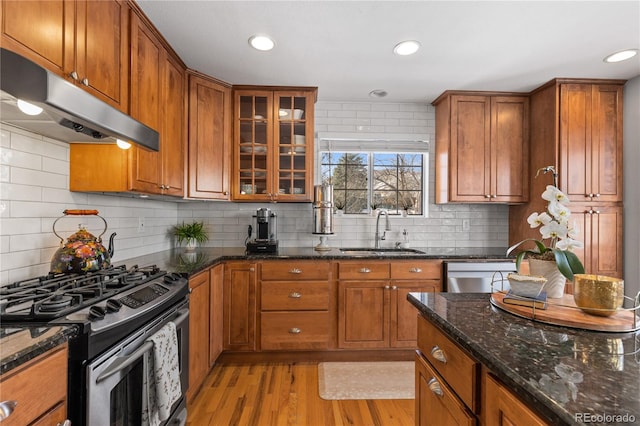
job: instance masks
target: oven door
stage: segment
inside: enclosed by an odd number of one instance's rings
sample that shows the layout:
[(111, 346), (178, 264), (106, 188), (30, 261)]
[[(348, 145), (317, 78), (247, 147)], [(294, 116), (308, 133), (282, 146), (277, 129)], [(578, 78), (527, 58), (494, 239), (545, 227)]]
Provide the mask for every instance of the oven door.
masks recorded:
[(189, 310), (187, 301), (164, 314), (116, 345), (88, 364), (87, 371), (86, 425), (113, 425), (132, 426), (141, 424), (144, 364), (144, 356), (153, 346), (145, 341), (171, 320), (176, 324), (182, 396), (172, 407), (172, 414), (164, 425), (184, 425), (186, 421), (186, 402), (185, 394), (188, 386)]

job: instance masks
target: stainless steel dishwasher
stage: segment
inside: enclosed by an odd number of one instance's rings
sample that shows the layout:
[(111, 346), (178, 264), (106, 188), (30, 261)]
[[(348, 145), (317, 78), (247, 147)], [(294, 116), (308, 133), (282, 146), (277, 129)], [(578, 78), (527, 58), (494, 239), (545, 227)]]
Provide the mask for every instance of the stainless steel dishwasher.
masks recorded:
[(492, 281), (494, 281), (493, 290), (509, 290), (509, 284), (506, 278), (508, 274), (516, 271), (515, 262), (510, 260), (489, 260), (485, 261), (477, 260), (471, 261), (446, 261), (444, 264), (444, 270), (446, 291), (456, 293), (488, 293), (492, 292)]

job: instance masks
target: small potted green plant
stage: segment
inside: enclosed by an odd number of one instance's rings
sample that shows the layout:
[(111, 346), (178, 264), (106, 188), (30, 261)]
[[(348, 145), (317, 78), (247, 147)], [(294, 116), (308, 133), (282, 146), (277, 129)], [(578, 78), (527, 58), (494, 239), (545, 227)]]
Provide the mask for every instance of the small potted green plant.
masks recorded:
[(343, 200), (336, 199), (335, 201), (334, 199), (334, 206), (336, 215), (340, 216), (344, 213), (343, 212), (345, 205), (343, 201)]
[(203, 222), (195, 222), (187, 224), (183, 223), (179, 225), (174, 226), (174, 235), (176, 236), (178, 244), (186, 243), (185, 249), (189, 251), (194, 250), (197, 244), (201, 244), (208, 240), (208, 235)]

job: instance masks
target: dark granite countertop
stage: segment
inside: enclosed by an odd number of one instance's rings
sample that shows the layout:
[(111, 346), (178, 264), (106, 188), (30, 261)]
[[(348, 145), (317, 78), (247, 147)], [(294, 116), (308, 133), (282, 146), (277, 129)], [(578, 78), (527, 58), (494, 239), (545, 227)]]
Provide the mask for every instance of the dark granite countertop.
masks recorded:
[(553, 424), (638, 424), (640, 420), (640, 332), (628, 333), (603, 333), (548, 325), (517, 317), (492, 306), (488, 294), (468, 293), (410, 293), (408, 299), (420, 312), (503, 381), (508, 387)]
[[(506, 250), (501, 248), (489, 249), (467, 249), (461, 248), (445, 249), (415, 248), (424, 252), (424, 254), (399, 255), (382, 255), (362, 253), (356, 257), (344, 254), (335, 248), (329, 251), (317, 251), (312, 248), (290, 248), (280, 247), (277, 254), (247, 254), (244, 247), (234, 247), (232, 248), (199, 248), (192, 252), (186, 252), (182, 249), (169, 250), (128, 259), (114, 264), (119, 265), (124, 264), (128, 267), (135, 265), (141, 266), (155, 265), (164, 270), (192, 275), (205, 270), (219, 263), (229, 260), (301, 259), (327, 259), (331, 260), (355, 258), (360, 259), (407, 259), (426, 258), (449, 259), (504, 259)], [(38, 355), (54, 346), (62, 343), (75, 333), (75, 327), (52, 327), (48, 328), (28, 326), (23, 327), (12, 324), (0, 324), (0, 373), (3, 373)]]
[(280, 247), (276, 254), (247, 254), (244, 247), (234, 247), (232, 248), (199, 248), (192, 252), (186, 252), (182, 249), (169, 250), (129, 259), (118, 263), (119, 264), (146, 266), (154, 264), (165, 270), (190, 274), (195, 274), (219, 263), (229, 260), (247, 260), (308, 259), (326, 259), (330, 260), (351, 259), (419, 259), (468, 260), (505, 260), (506, 248), (428, 248), (414, 247), (424, 253), (404, 254), (400, 256), (395, 254), (360, 253), (356, 256), (343, 253), (337, 248), (333, 248), (329, 251), (317, 251), (312, 248), (290, 247)]
[(74, 326), (40, 326), (11, 324), (3, 323), (0, 327), (0, 375), (12, 369), (65, 342), (77, 333), (77, 328)]

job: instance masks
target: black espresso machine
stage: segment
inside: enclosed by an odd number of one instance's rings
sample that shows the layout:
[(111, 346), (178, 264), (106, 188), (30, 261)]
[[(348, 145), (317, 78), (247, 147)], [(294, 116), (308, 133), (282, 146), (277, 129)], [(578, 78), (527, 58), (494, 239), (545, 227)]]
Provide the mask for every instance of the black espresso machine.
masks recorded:
[(260, 208), (253, 217), (255, 220), (256, 237), (247, 242), (246, 249), (247, 253), (276, 253), (278, 246), (276, 225), (277, 221), (277, 215), (268, 208)]

